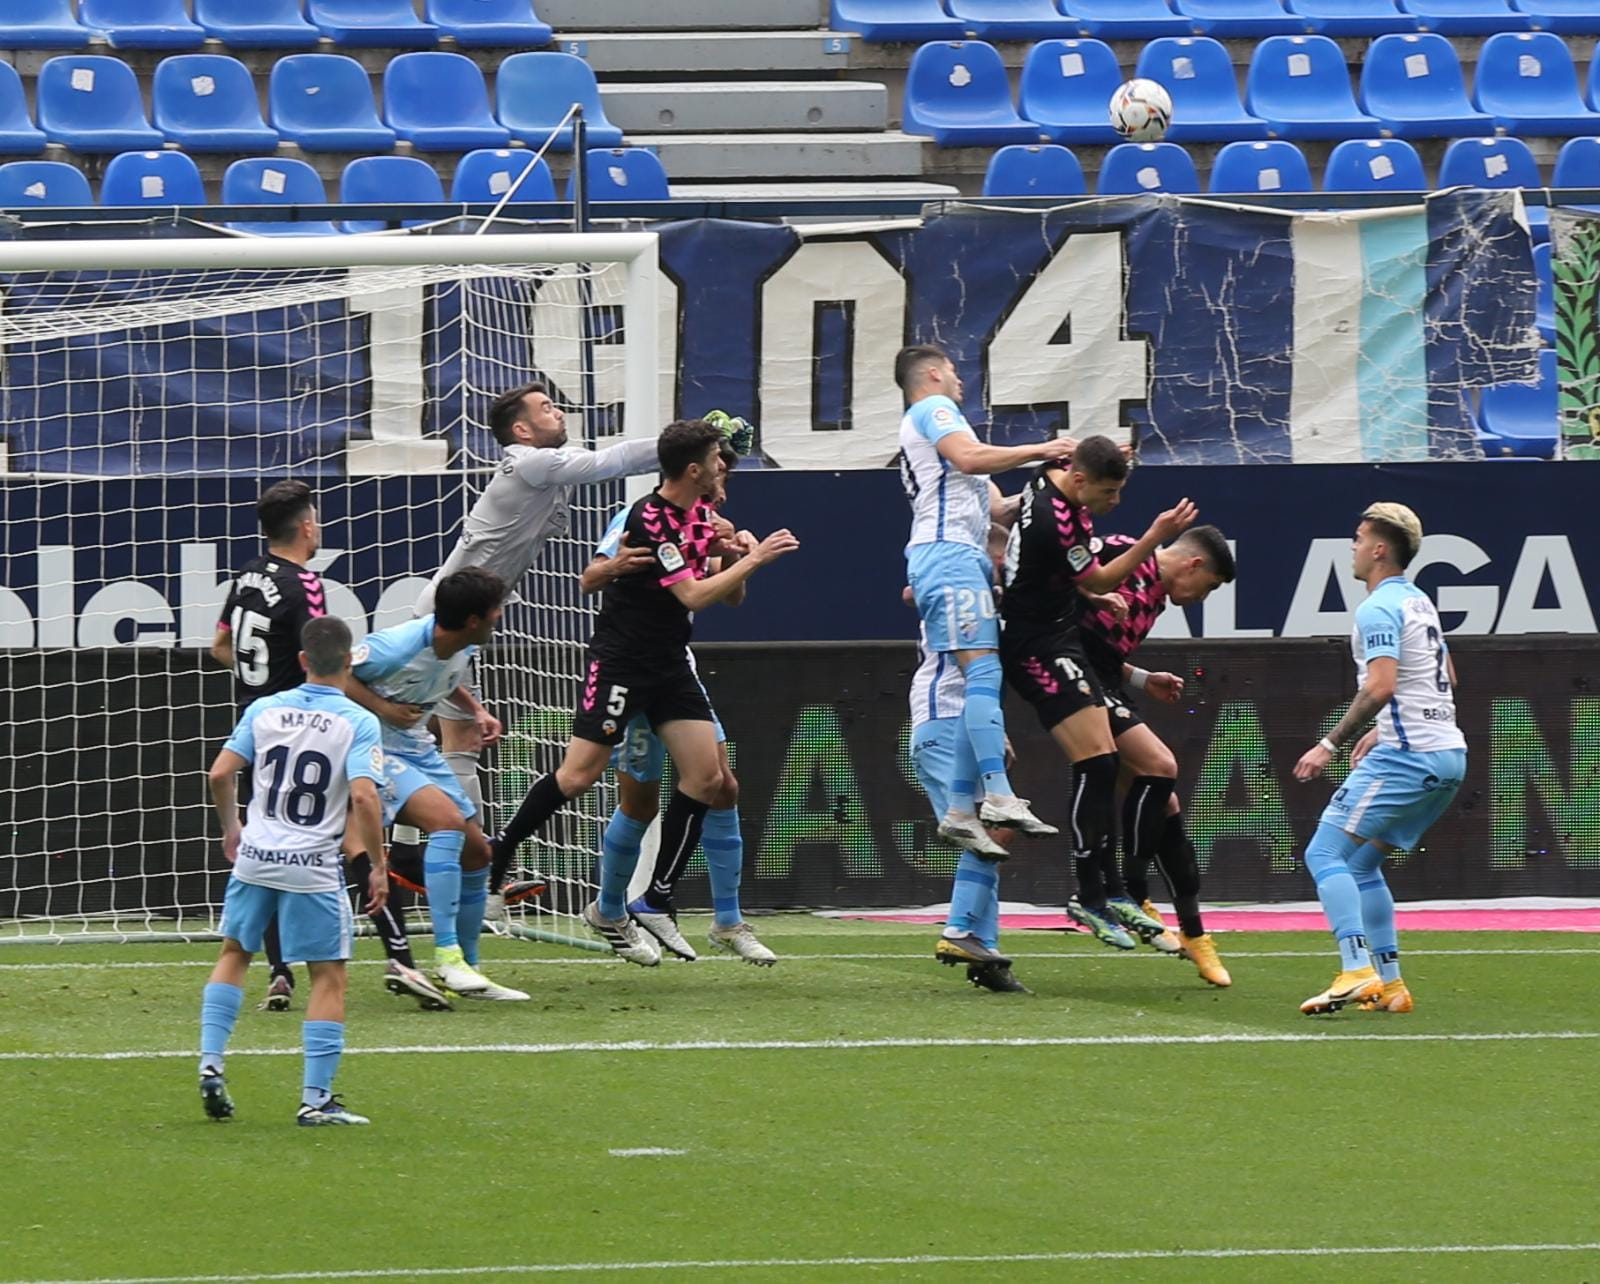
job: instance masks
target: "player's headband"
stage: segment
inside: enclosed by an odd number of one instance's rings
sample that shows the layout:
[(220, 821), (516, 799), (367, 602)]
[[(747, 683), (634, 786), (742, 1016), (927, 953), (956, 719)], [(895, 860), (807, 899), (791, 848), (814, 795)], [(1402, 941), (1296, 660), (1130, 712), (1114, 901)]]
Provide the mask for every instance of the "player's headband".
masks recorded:
[(720, 410), (713, 410), (702, 416), (705, 422), (718, 429), (738, 456), (748, 456), (753, 448), (754, 426), (741, 417), (731, 416)]

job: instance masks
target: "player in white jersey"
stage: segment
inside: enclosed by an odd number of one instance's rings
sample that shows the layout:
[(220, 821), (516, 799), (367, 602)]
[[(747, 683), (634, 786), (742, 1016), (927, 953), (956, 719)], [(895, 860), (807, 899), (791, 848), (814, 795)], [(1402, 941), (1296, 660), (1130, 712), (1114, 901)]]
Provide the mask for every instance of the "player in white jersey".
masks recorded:
[(1300, 758), (1294, 773), (1301, 782), (1314, 779), (1362, 726), (1376, 718), (1376, 725), (1351, 749), (1352, 772), (1326, 807), (1305, 858), (1339, 947), (1342, 968), (1329, 988), (1301, 1004), (1304, 1014), (1333, 1012), (1352, 1002), (1374, 1011), (1411, 1012), (1413, 999), (1401, 976), (1393, 900), (1380, 868), (1391, 851), (1411, 849), (1449, 805), (1463, 780), (1467, 761), (1465, 741), (1457, 725), (1454, 698), (1455, 673), (1434, 603), (1403, 574), (1420, 549), (1423, 527), (1413, 510), (1396, 503), (1377, 503), (1363, 513), (1353, 544), (1353, 573), (1368, 586), (1369, 596), (1356, 610), (1352, 644), (1360, 690), (1337, 728)]
[[(941, 835), (962, 846), (991, 846), (984, 823), (1017, 827), (1028, 833), (1053, 834), (1058, 831), (1034, 817), (1026, 801), (1015, 797), (1004, 766), (1005, 733), (1000, 704), (999, 624), (992, 590), (993, 570), (985, 550), (990, 528), (989, 474), (1071, 455), (1074, 443), (1066, 437), (1013, 448), (981, 444), (961, 412), (962, 381), (949, 357), (937, 346), (917, 345), (902, 349), (896, 358), (895, 377), (909, 404), (899, 430), (901, 476), (912, 508), (911, 534), (906, 549), (908, 578), (931, 652), (950, 655), (966, 677), (961, 721), (966, 735), (956, 738), (957, 769), (940, 827)], [(975, 798), (981, 781), (982, 809)]]
[[(234, 868), (226, 889), (221, 924), (223, 947), (202, 995), (200, 1085), (203, 1108), (212, 1119), (228, 1119), (235, 1111), (224, 1081), (224, 1052), (241, 1007), (247, 969), (269, 922), (277, 922), (285, 959), (307, 962), (312, 984), (304, 1025), (304, 1087), (297, 1122), (304, 1126), (366, 1124), (369, 1120), (348, 1110), (331, 1089), (343, 1046), (347, 960), (352, 953), (353, 930), (341, 850), (348, 823), (355, 849), (369, 854), (367, 913), (381, 909), (388, 896), (378, 788), (385, 764), (378, 719), (346, 697), (352, 643), (349, 626), (335, 616), (308, 620), (302, 632), (300, 658), (309, 680), (297, 688), (259, 699), (249, 706), (209, 771), (210, 792), (223, 828), (223, 852)], [(247, 768), (254, 774), (254, 789), (241, 833), (235, 776)]]

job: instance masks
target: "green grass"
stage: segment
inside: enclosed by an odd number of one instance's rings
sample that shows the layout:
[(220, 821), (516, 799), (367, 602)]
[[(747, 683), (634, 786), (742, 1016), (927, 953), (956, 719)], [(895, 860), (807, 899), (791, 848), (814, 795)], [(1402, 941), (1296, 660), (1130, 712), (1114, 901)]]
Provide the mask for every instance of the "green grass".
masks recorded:
[[(1405, 972), (1420, 1004), (1410, 1017), (1354, 1013), (1309, 1021), (1296, 1004), (1330, 977), (1334, 961), (1321, 936), (1256, 934), (1221, 938), (1236, 986), (1212, 992), (1183, 961), (1113, 954), (1082, 938), (1015, 932), (1007, 939), (1034, 997), (982, 995), (931, 961), (931, 929), (766, 919), (762, 935), (787, 957), (773, 972), (720, 961), (646, 971), (545, 946), (491, 942), (490, 974), (533, 992), (534, 1002), (428, 1015), (380, 991), (376, 966), (354, 968), (341, 1093), (375, 1121), (369, 1130), (299, 1130), (291, 1124), (300, 1075), (297, 1056), (232, 1055), (227, 1071), (240, 1115), (224, 1126), (201, 1117), (190, 1056), (209, 947), (20, 947), (0, 949), (0, 1053), (183, 1052), (173, 1058), (1, 1060), (9, 1180), (0, 1207), (0, 1281), (436, 1270), (532, 1264), (979, 1256), (1092, 1252), (1586, 1243), (1600, 1240), (1600, 1098), (1594, 1090), (1600, 1019), (1593, 983), (1600, 941), (1580, 935), (1411, 934)], [(891, 1264), (720, 1270), (728, 1278), (1291, 1280), (1376, 1279), (1597, 1280), (1600, 1250), (1556, 1253)], [(1174, 1038), (1321, 1035), (1317, 1041), (670, 1050), (527, 1050), (574, 1043)], [(298, 1048), (299, 1018), (254, 1012), (264, 976), (254, 978), (232, 1051)], [(1414, 1041), (1344, 1036), (1515, 1033), (1593, 1037)], [(525, 1050), (361, 1053), (360, 1048), (475, 1048), (499, 1043)], [(685, 1155), (618, 1159), (612, 1148), (681, 1148)], [(709, 1269), (682, 1267), (636, 1274), (687, 1279)]]

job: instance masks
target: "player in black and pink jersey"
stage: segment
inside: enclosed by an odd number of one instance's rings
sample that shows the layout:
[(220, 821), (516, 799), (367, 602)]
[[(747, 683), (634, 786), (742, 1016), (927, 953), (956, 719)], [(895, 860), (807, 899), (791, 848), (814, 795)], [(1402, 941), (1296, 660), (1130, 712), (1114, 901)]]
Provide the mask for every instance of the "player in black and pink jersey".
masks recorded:
[[(1165, 952), (1182, 954), (1195, 964), (1201, 977), (1213, 985), (1228, 986), (1232, 981), (1202, 923), (1199, 907), (1199, 870), (1192, 841), (1187, 837), (1175, 788), (1178, 767), (1173, 752), (1142, 719), (1127, 693), (1129, 686), (1172, 704), (1182, 697), (1185, 682), (1176, 674), (1138, 669), (1130, 660), (1169, 603), (1183, 607), (1203, 601), (1215, 588), (1234, 580), (1235, 564), (1230, 547), (1216, 526), (1196, 526), (1145, 558), (1114, 592), (1125, 606), (1094, 605), (1083, 615), (1083, 650), (1102, 689), (1123, 777), (1128, 781), (1122, 812), (1124, 855), (1122, 873), (1128, 895), (1152, 919), (1161, 917), (1149, 900), (1148, 873), (1152, 858), (1159, 866), (1172, 894), (1180, 933), (1143, 934), (1148, 943)], [(1137, 543), (1129, 536), (1113, 535), (1095, 542), (1098, 562), (1111, 562)]]
[(1159, 516), (1142, 538), (1107, 562), (1097, 561), (1092, 517), (1110, 512), (1118, 503), (1130, 469), (1122, 450), (1107, 437), (1093, 436), (1078, 444), (1068, 464), (1043, 466), (1028, 484), (1007, 548), (1001, 655), (1007, 681), (1033, 705), (1044, 727), (1073, 764), (1071, 830), (1080, 893), (1067, 906), (1068, 914), (1107, 944), (1131, 950), (1136, 944), (1125, 928), (1158, 933), (1166, 928), (1125, 895), (1116, 861), (1116, 792), (1119, 762), (1101, 688), (1085, 653), (1080, 625), (1091, 600), (1084, 594), (1102, 595), (1120, 586), (1160, 545), (1187, 530), (1198, 511), (1187, 498)]

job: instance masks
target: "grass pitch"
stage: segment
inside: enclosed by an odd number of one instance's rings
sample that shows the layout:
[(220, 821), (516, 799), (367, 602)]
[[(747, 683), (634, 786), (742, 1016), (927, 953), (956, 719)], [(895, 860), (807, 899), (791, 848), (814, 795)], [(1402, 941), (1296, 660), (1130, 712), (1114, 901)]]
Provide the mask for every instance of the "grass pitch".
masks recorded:
[(1214, 992), (1181, 960), (1113, 954), (1084, 937), (1012, 932), (1005, 941), (1034, 996), (984, 995), (932, 960), (933, 929), (796, 919), (762, 919), (762, 936), (785, 956), (771, 972), (720, 959), (647, 970), (551, 947), (489, 941), (485, 967), (535, 1000), (431, 1015), (381, 991), (376, 943), (360, 944), (338, 1090), (374, 1123), (369, 1129), (297, 1129), (299, 1012), (254, 1012), (266, 974), (254, 975), (227, 1064), (238, 1117), (222, 1125), (203, 1118), (195, 1088), (196, 1014), (212, 947), (19, 947), (0, 950), (0, 1068), (9, 1172), (0, 1206), (0, 1280), (516, 1279), (549, 1275), (764, 1278), (1267, 1280), (1600, 1280), (1600, 1099), (1594, 1067), (1600, 1055), (1599, 940), (1581, 935), (1408, 934), (1405, 968), (1418, 1011), (1305, 1019), (1296, 1005), (1331, 977), (1336, 958), (1320, 933), (1220, 937), (1235, 987)]

